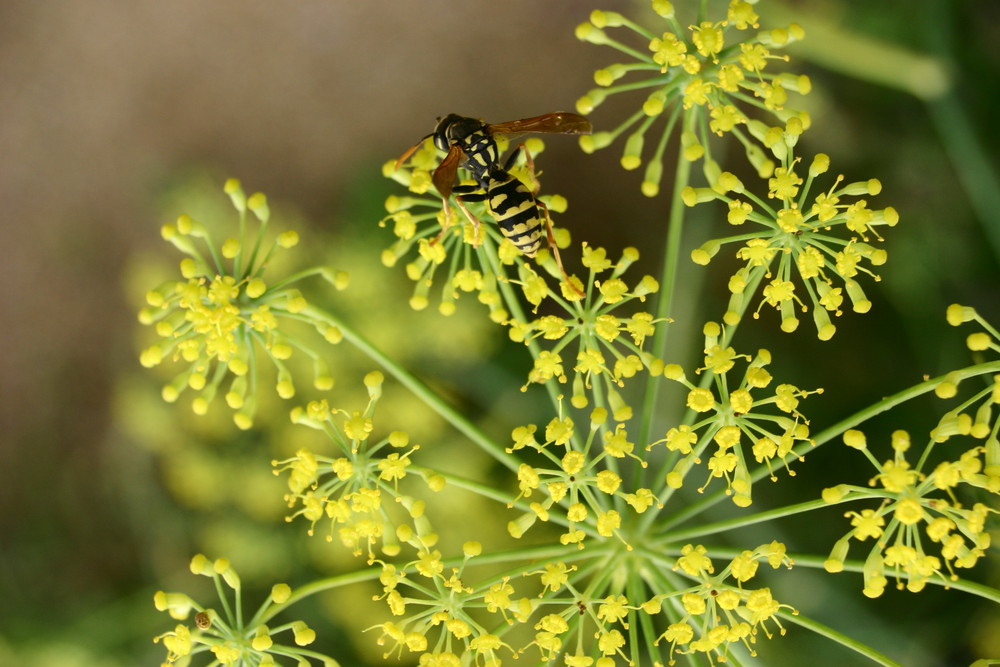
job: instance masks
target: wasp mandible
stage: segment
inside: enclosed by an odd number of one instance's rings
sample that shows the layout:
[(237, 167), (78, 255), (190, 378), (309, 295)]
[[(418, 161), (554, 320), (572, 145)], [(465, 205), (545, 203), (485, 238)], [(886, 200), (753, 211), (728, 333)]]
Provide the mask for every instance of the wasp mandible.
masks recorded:
[[(563, 278), (568, 282), (552, 233), (552, 224), (546, 206), (536, 198), (537, 192), (531, 190), (510, 173), (520, 151), (524, 149), (530, 170), (534, 171), (531, 159), (523, 145), (518, 146), (506, 161), (502, 161), (495, 137), (499, 135), (512, 136), (529, 133), (590, 134), (593, 128), (585, 117), (569, 112), (555, 112), (539, 116), (496, 124), (488, 124), (479, 119), (452, 114), (439, 118), (435, 130), (406, 151), (396, 162), (397, 169), (429, 138), (433, 138), (435, 146), (448, 154), (432, 174), (432, 182), (444, 200), (446, 211), (448, 200), (453, 193), (459, 207), (470, 221), (478, 227), (479, 222), (464, 205), (463, 201), (484, 201), (504, 235), (526, 256), (534, 257), (540, 247), (544, 229)], [(459, 166), (464, 166), (476, 181), (476, 185), (456, 186), (455, 181)]]

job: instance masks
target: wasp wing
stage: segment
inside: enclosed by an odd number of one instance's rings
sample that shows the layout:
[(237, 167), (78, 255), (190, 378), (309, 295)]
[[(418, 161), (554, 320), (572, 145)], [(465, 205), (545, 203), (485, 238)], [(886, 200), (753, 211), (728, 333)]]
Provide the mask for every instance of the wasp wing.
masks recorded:
[(554, 112), (534, 117), (501, 123), (487, 125), (488, 131), (495, 134), (511, 135), (529, 133), (550, 133), (579, 135), (584, 134), (591, 134), (592, 128), (590, 121), (586, 118), (578, 114), (570, 112)]
[(459, 165), (465, 160), (465, 153), (459, 145), (453, 144), (446, 156), (435, 170), (432, 176), (432, 180), (439, 193), (446, 199), (450, 196), (454, 183)]

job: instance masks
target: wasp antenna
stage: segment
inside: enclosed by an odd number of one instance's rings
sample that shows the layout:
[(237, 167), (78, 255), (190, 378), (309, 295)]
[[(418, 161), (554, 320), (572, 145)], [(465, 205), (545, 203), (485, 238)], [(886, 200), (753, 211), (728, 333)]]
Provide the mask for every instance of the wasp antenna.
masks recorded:
[(402, 155), (395, 163), (394, 170), (398, 170), (407, 159), (415, 153), (426, 140), (433, 136), (433, 132), (422, 138)]

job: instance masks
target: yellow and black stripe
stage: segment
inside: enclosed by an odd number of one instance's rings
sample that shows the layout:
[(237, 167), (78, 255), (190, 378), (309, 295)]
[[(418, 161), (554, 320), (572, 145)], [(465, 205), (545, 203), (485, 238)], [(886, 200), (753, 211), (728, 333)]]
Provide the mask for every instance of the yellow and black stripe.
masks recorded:
[(495, 168), (488, 173), (487, 178), (488, 184), (486, 202), (503, 235), (508, 239), (527, 257), (534, 257), (541, 246), (545, 231), (544, 215), (530, 190), (518, 179), (503, 169)]

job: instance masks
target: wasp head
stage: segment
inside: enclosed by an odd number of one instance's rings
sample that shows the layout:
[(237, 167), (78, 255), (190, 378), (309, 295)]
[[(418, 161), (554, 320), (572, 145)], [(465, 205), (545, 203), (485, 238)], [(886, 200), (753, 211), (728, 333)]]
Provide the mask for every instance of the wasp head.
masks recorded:
[(481, 120), (473, 118), (461, 116), (457, 114), (450, 114), (438, 119), (433, 135), (435, 144), (441, 151), (448, 151), (453, 144), (463, 145), (469, 136), (485, 130), (486, 126)]

